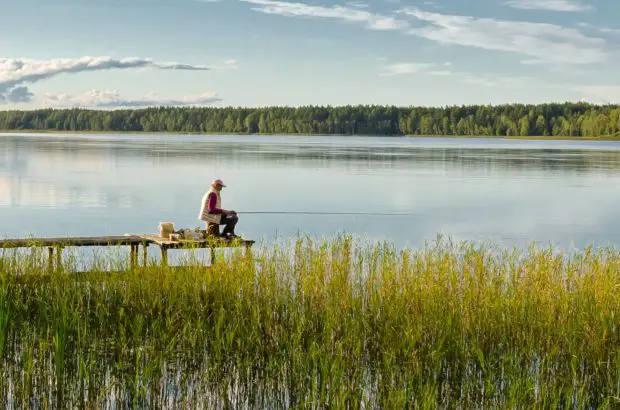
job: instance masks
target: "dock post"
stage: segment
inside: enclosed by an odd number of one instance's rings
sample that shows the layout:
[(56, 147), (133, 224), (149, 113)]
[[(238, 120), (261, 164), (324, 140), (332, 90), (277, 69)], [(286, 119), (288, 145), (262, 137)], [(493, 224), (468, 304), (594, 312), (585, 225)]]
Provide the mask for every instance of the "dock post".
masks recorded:
[(50, 246), (49, 248), (48, 246), (48, 269), (50, 272), (53, 271), (54, 263), (54, 248)]
[(134, 269), (137, 267), (138, 257), (138, 246), (134, 244), (133, 244), (131, 245), (130, 246), (130, 264), (132, 269)]
[(163, 244), (161, 247), (162, 259), (162, 263), (164, 266), (168, 266), (168, 262), (167, 249)]
[(56, 250), (56, 270), (59, 271), (61, 270), (62, 266), (62, 252), (63, 248), (62, 246), (58, 246), (58, 247)]
[(245, 248), (245, 256), (247, 259), (251, 259), (252, 257), (252, 246), (250, 245), (246, 245)]
[(143, 267), (146, 267), (147, 265), (147, 250), (148, 244), (147, 242), (143, 242), (142, 244), (143, 248)]

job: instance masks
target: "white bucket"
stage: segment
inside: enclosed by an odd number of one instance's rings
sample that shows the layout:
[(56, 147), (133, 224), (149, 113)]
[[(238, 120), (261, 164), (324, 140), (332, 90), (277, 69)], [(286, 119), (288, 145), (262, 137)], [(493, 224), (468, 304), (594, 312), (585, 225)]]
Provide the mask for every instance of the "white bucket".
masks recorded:
[(170, 238), (170, 234), (174, 232), (174, 224), (171, 222), (160, 222), (159, 227), (160, 236), (165, 239), (169, 239)]

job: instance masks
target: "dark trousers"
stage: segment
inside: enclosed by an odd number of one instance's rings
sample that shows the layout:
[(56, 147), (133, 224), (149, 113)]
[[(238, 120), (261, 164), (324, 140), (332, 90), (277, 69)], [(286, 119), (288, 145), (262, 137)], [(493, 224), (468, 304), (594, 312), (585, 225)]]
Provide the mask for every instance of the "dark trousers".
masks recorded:
[(222, 234), (226, 235), (227, 234), (234, 234), (235, 227), (238, 222), (239, 218), (236, 214), (231, 215), (223, 216), (222, 217), (220, 223), (220, 225), (225, 225), (225, 227), (222, 233)]
[[(234, 214), (229, 216), (222, 215), (221, 220), (219, 225), (224, 225), (225, 227), (221, 235), (234, 234), (235, 227), (239, 220), (238, 215)], [(210, 227), (209, 231), (214, 230), (219, 231), (219, 227), (217, 227), (217, 224), (209, 223), (207, 227)]]

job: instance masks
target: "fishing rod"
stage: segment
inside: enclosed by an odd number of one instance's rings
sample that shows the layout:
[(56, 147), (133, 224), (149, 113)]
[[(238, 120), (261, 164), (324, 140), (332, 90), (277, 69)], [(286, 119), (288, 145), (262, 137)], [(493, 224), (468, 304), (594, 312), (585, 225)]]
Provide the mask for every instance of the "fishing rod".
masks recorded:
[(420, 214), (410, 213), (391, 213), (369, 212), (330, 212), (296, 211), (236, 211), (237, 214), (271, 214), (294, 215), (336, 215), (369, 216), (415, 216)]

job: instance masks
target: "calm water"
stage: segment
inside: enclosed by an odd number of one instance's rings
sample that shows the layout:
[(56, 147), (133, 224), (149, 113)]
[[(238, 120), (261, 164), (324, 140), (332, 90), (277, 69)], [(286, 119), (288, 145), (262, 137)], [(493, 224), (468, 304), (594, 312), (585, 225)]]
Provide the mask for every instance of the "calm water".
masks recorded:
[[(220, 177), (229, 186), (223, 193), (223, 206), (241, 212), (238, 232), (255, 239), (270, 239), (306, 233), (315, 236), (331, 236), (346, 230), (372, 240), (387, 239), (401, 246), (418, 246), (441, 232), (457, 240), (465, 239), (523, 246), (535, 241), (566, 247), (615, 244), (620, 240), (620, 144), (613, 142), (515, 141), (483, 139), (428, 139), (332, 137), (306, 137), (99, 135), (0, 135), (0, 236), (96, 235), (155, 232), (160, 221), (173, 221), (177, 227), (196, 227), (201, 198), (213, 178)], [(257, 211), (365, 212), (408, 213), (412, 216), (350, 216), (266, 215), (242, 214)]]

